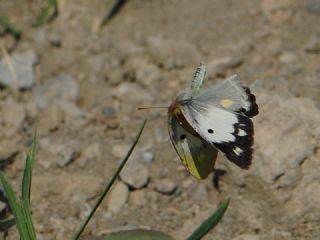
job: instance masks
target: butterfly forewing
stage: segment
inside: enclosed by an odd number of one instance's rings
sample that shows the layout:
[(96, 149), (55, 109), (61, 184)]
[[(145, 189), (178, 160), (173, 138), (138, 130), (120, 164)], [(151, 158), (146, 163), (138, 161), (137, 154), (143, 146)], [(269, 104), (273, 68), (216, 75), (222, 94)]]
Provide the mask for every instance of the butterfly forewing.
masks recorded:
[[(224, 153), (227, 158), (242, 168), (249, 168), (252, 157), (253, 133), (253, 124), (250, 118), (258, 114), (258, 107), (255, 101), (255, 96), (251, 94), (250, 89), (242, 86), (237, 75), (234, 75), (229, 78), (206, 90), (202, 91), (188, 102), (181, 102), (181, 110), (186, 120), (204, 140), (211, 144)], [(179, 96), (177, 100), (179, 101)]]
[(179, 123), (177, 119), (174, 115), (169, 114), (168, 122), (169, 124), (169, 131), (170, 137), (177, 153), (185, 166), (192, 175), (200, 179), (206, 178), (213, 170), (216, 158), (217, 158), (217, 150), (200, 137), (193, 135), (184, 129)]
[(251, 165), (253, 138), (253, 125), (251, 119), (243, 115), (237, 113), (233, 113), (210, 105), (201, 104), (196, 107), (185, 106), (181, 108), (186, 119), (195, 130), (204, 140), (224, 153), (227, 158), (239, 166), (239, 167), (247, 169)]

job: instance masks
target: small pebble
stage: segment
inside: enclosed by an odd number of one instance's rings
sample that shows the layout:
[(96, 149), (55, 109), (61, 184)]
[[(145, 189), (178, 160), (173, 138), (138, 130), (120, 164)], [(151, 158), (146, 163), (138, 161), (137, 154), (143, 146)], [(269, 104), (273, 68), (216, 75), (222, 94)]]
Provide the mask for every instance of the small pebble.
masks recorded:
[(137, 162), (132, 162), (130, 163), (128, 162), (120, 174), (120, 178), (131, 187), (135, 189), (139, 189), (144, 187), (148, 184), (149, 180), (149, 172), (148, 168), (141, 163)]
[(114, 214), (119, 213), (121, 209), (122, 209), (127, 202), (129, 195), (129, 190), (127, 185), (120, 181), (118, 182), (117, 182), (112, 190), (111, 190), (108, 201), (108, 211)]
[(155, 190), (162, 194), (169, 195), (173, 194), (177, 187), (176, 183), (168, 179), (162, 179), (155, 182)]

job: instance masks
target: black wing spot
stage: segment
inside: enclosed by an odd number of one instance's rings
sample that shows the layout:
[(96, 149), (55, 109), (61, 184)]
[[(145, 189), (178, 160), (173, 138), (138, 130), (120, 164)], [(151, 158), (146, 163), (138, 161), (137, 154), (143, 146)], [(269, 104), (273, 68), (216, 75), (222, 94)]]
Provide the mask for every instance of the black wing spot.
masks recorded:
[(214, 132), (214, 130), (212, 129), (208, 129), (208, 133), (213, 134)]
[(180, 137), (180, 140), (184, 140), (186, 137), (185, 133), (184, 135), (183, 133)]

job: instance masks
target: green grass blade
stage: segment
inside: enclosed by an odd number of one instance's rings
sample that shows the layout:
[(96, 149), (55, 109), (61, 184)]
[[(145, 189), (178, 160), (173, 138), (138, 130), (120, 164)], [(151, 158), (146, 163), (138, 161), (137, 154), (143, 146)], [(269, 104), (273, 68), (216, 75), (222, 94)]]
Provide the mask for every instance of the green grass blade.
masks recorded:
[(4, 29), (7, 32), (11, 34), (17, 39), (21, 38), (20, 37), (20, 33), (21, 34), (19, 30), (16, 29), (10, 20), (10, 18), (8, 16), (4, 15), (0, 15), (0, 24)]
[(105, 16), (103, 18), (101, 22), (101, 26), (105, 25), (108, 21), (109, 21), (117, 14), (124, 4), (125, 4), (126, 0), (107, 0), (106, 2), (107, 8), (107, 12)]
[(72, 239), (75, 240), (79, 239), (80, 236), (84, 230), (90, 220), (91, 219), (104, 198), (119, 175), (122, 169), (125, 165), (130, 156), (139, 140), (147, 121), (148, 120), (144, 120), (143, 124), (142, 124), (138, 133), (132, 145), (126, 155), (121, 162), (117, 169), (115, 173), (107, 184), (102, 194), (98, 200), (94, 207), (76, 234)]
[(133, 229), (135, 230), (122, 231), (111, 233), (104, 236), (102, 236), (96, 239), (97, 240), (156, 240), (174, 240), (172, 237), (167, 234), (157, 231), (153, 230), (137, 229)]
[(8, 230), (14, 225), (15, 225), (15, 219), (13, 218), (10, 219), (0, 220), (0, 232), (4, 232)]
[(6, 179), (2, 172), (0, 172), (0, 179), (7, 197), (8, 199), (9, 205), (12, 212), (15, 218), (20, 237), (23, 240), (27, 240), (28, 238), (28, 232), (23, 214), (21, 208), (20, 204), (18, 202), (15, 194), (11, 186), (7, 180)]
[(30, 202), (31, 185), (32, 179), (32, 171), (35, 159), (36, 143), (36, 133), (35, 131), (33, 138), (32, 146), (30, 151), (27, 156), (26, 161), (23, 178), (22, 183), (22, 188), (21, 193), (23, 201), (29, 205), (27, 205), (29, 208)]
[(48, 21), (52, 20), (58, 13), (58, 5), (57, 0), (48, 0), (47, 6), (43, 8), (40, 15), (38, 16), (33, 25), (33, 27), (39, 27), (43, 25)]
[(228, 199), (219, 203), (219, 205), (217, 209), (213, 215), (212, 215), (201, 224), (187, 239), (188, 240), (199, 240), (203, 237), (212, 229), (217, 225), (223, 216), (228, 207), (230, 200)]
[(25, 224), (27, 229), (28, 235), (28, 240), (36, 240), (36, 235), (34, 225), (33, 225), (31, 213), (29, 203), (22, 200), (21, 199), (20, 203), (22, 215), (23, 215)]

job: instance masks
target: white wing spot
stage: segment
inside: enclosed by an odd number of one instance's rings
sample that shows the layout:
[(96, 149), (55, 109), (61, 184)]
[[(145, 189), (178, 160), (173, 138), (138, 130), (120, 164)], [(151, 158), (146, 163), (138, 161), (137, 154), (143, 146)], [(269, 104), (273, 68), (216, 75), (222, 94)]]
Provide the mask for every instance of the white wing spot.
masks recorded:
[(244, 130), (240, 129), (238, 130), (238, 134), (236, 135), (241, 136), (246, 136), (247, 134)]
[(238, 147), (234, 147), (233, 150), (236, 155), (240, 156), (242, 154), (243, 150), (242, 149)]

